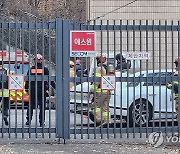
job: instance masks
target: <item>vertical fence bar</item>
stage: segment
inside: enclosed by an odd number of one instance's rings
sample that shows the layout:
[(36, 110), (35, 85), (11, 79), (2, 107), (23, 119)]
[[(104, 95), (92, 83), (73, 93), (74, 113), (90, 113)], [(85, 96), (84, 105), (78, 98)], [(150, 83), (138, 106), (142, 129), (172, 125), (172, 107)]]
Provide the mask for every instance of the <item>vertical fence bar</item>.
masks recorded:
[[(30, 19), (28, 22), (28, 48), (29, 54), (30, 56), (31, 54), (31, 36), (30, 23)], [(29, 101), (27, 113), (26, 118), (30, 117), (31, 109), (31, 100), (32, 102), (30, 95), (31, 97), (31, 91), (29, 88)], [(29, 70), (28, 75), (28, 87), (30, 87), (31, 83), (30, 66), (31, 68), (30, 64), (28, 70)], [(29, 138), (31, 138), (31, 124), (29, 124)], [(28, 59), (30, 61), (31, 60), (29, 55)], [(27, 121), (29, 120), (31, 119), (27, 119)]]
[[(174, 72), (173, 68), (174, 66), (173, 61), (174, 63), (174, 37), (173, 26), (174, 28), (173, 24), (174, 24), (172, 20), (171, 22), (171, 38), (172, 36), (171, 41), (171, 47), (172, 53), (171, 62), (171, 66), (172, 72)], [(174, 136), (174, 104), (173, 97), (172, 98), (172, 136)], [(173, 90), (172, 92), (171, 90), (171, 96), (173, 96)], [(172, 76), (171, 83), (173, 79), (173, 74)]]
[[(75, 85), (74, 88), (74, 95), (73, 93), (74, 97), (74, 115), (73, 113), (74, 119), (74, 139), (76, 139), (76, 134), (77, 136), (76, 129), (76, 121), (77, 123), (76, 116), (77, 113), (76, 108), (76, 87)], [(76, 24), (72, 23), (72, 29), (71, 27), (72, 30), (76, 29), (75, 25)], [(75, 79), (75, 84), (76, 86), (76, 77)]]
[[(134, 82), (133, 87), (133, 107), (134, 113), (133, 111), (132, 116), (134, 120), (133, 121), (133, 126), (132, 124), (133, 128), (133, 138), (135, 138), (135, 131), (136, 123), (138, 119), (136, 119), (135, 114), (135, 109), (136, 111), (135, 104), (136, 106), (135, 101), (135, 60), (133, 60), (133, 67), (134, 65), (133, 70), (133, 84)], [(133, 29), (132, 33), (133, 37), (132, 40), (132, 44), (133, 52), (135, 52), (135, 20), (133, 20)]]
[[(90, 87), (89, 82), (90, 84), (89, 77), (89, 69), (87, 69), (88, 71), (87, 70), (87, 75), (88, 89), (88, 97), (87, 95), (88, 103), (88, 114), (87, 112), (88, 117), (87, 121), (88, 125), (87, 123), (88, 127), (87, 129), (89, 130), (87, 130), (88, 134), (88, 139), (90, 139), (90, 130), (89, 132), (90, 126), (90, 114), (91, 108), (90, 110), (91, 105), (90, 102), (91, 104), (90, 100), (91, 102), (90, 97), (90, 92), (89, 94), (90, 90)], [(88, 62), (87, 64), (87, 68), (91, 68), (90, 67), (89, 61), (90, 62), (89, 58), (86, 58)], [(87, 24), (87, 30), (89, 30), (89, 24)], [(81, 62), (81, 66), (82, 68), (82, 64)]]
[[(96, 118), (96, 112), (95, 112), (97, 107), (95, 102), (94, 105), (95, 103), (94, 108), (93, 112), (95, 113), (93, 113), (94, 117), (94, 139), (96, 139), (96, 121), (97, 123)], [(94, 65), (93, 63), (94, 67), (94, 71), (93, 71), (95, 75), (96, 73), (96, 66), (97, 62), (96, 64), (96, 58), (94, 58)], [(93, 83), (96, 84), (97, 80), (96, 81), (96, 77), (94, 74), (93, 79)], [(93, 24), (93, 31), (94, 29), (95, 24), (96, 26), (96, 21), (94, 19)], [(93, 95), (95, 101), (96, 95), (96, 91)], [(101, 50), (101, 54), (102, 56), (102, 52)], [(95, 92), (95, 89), (94, 90)]]
[[(149, 92), (148, 88), (148, 84), (147, 83), (146, 90), (146, 137), (148, 137), (148, 130), (149, 120), (148, 122), (149, 118), (149, 115), (148, 114), (150, 106), (149, 107), (148, 96), (148, 90)], [(149, 39), (148, 36), (149, 38), (148, 31), (148, 20), (146, 20), (146, 51), (148, 54), (148, 42), (149, 44), (148, 39)], [(146, 60), (146, 72), (148, 75), (148, 71), (149, 67), (148, 69), (149, 64), (148, 66), (148, 60)], [(145, 82), (148, 83), (148, 80)], [(148, 79), (147, 77), (146, 79)], [(149, 114), (151, 114), (150, 112)]]
[[(100, 125), (101, 127), (100, 126), (101, 134), (103, 129), (103, 120), (102, 120), (103, 119), (103, 110), (102, 110), (102, 96), (100, 101), (101, 101), (100, 106), (101, 109), (100, 112), (101, 112), (101, 125)], [(100, 55), (103, 56), (104, 53), (103, 53), (103, 39), (102, 39), (103, 37), (101, 36), (101, 51), (100, 52), (102, 53)], [(100, 68), (101, 67), (101, 75), (103, 71), (102, 70), (103, 69), (103, 66), (102, 65), (104, 64), (101, 62)], [(107, 52), (105, 53), (106, 54), (106, 58), (108, 55), (107, 55)], [(98, 63), (97, 66), (95, 66), (95, 68), (98, 67)], [(102, 90), (101, 90), (101, 95), (102, 95)], [(108, 40), (108, 37), (107, 37), (107, 40)], [(108, 43), (107, 43), (107, 46), (108, 46)], [(106, 70), (106, 73), (107, 73), (107, 70)], [(108, 60), (106, 62), (108, 62)], [(108, 24), (108, 21), (107, 21)], [(97, 62), (97, 59), (96, 59)], [(102, 21), (102, 20), (101, 20)], [(108, 34), (107, 34), (108, 35)], [(108, 58), (107, 58), (108, 59)], [(96, 100), (95, 101), (96, 101)], [(97, 102), (96, 103), (97, 103)]]
[(63, 137), (63, 97), (62, 80), (63, 66), (62, 68), (63, 60), (63, 54), (62, 56), (63, 48), (63, 21), (60, 19), (56, 19), (56, 134), (58, 135), (56, 135), (59, 139)]
[[(123, 99), (122, 94), (122, 89), (120, 92), (120, 110), (119, 108), (120, 112), (120, 138), (122, 138), (122, 126), (123, 128), (122, 119), (123, 121), (122, 114), (122, 109), (123, 107), (122, 108), (123, 105), (122, 103), (123, 101), (122, 97)], [(123, 38), (122, 25), (122, 20), (120, 20), (120, 53), (122, 54), (123, 45), (122, 47)], [(119, 72), (121, 72), (120, 75), (120, 81), (121, 85), (120, 83), (121, 90), (123, 86), (122, 77), (122, 71)], [(122, 62), (122, 55), (120, 61)], [(121, 71), (122, 69), (122, 64), (120, 69)]]
[[(153, 69), (153, 73), (154, 74), (155, 66), (154, 63), (155, 65), (155, 43), (154, 28), (154, 19), (152, 22), (153, 29), (151, 30), (153, 30), (152, 33), (152, 58), (153, 56), (152, 61), (153, 67), (152, 65)], [(154, 117), (155, 119), (154, 114), (155, 116), (154, 112), (154, 108), (153, 111), (153, 121), (152, 128), (153, 126), (153, 131), (154, 133), (155, 124)], [(153, 74), (153, 96), (155, 96), (154, 95), (155, 91), (154, 84), (154, 75)], [(155, 98), (153, 97), (153, 104), (153, 108), (155, 105)]]
[[(141, 124), (142, 118), (142, 85), (141, 81), (142, 73), (142, 62), (140, 59), (140, 84), (139, 82), (140, 86), (140, 138), (142, 138), (142, 122)], [(140, 51), (142, 51), (142, 20), (140, 20)]]
[[(83, 139), (83, 95), (84, 97), (83, 90), (84, 90), (83, 86), (82, 82), (83, 84), (82, 80), (83, 76), (82, 75), (82, 70), (81, 72), (80, 80), (81, 88), (81, 139)], [(81, 23), (79, 29), (82, 30), (82, 25)]]
[[(130, 121), (129, 116), (130, 118), (129, 114), (129, 110), (128, 108), (127, 110), (127, 138), (129, 138), (129, 127)], [(129, 52), (129, 30), (127, 29), (126, 35), (127, 39), (126, 37), (127, 41), (127, 52)], [(127, 106), (129, 109), (129, 87), (127, 86)], [(129, 71), (127, 68), (127, 85), (129, 84)], [(129, 24), (128, 19), (127, 21), (127, 27)], [(121, 57), (121, 61), (122, 63), (122, 59)], [(122, 72), (122, 67), (121, 70)]]
[[(4, 93), (3, 90), (1, 94), (2, 94), (1, 98), (2, 106), (2, 138), (4, 138), (4, 117), (3, 119), (4, 111), (4, 100), (3, 102), (4, 98)], [(3, 49), (4, 43), (4, 18), (3, 17), (1, 18), (2, 22), (1, 25), (2, 23), (2, 30), (1, 28), (2, 33), (1, 31), (2, 34), (1, 41), (2, 48), (2, 52), (5, 50)], [(4, 77), (2, 73), (1, 75), (2, 85), (2, 89), (4, 89)], [(2, 61), (4, 59), (3, 56), (3, 54), (1, 55)], [(4, 62), (2, 62), (2, 66), (4, 67)]]
[[(159, 73), (161, 73), (161, 22), (159, 19)], [(159, 75), (159, 84), (160, 82), (159, 87), (159, 111), (161, 111), (161, 87), (160, 86), (161, 82), (161, 78)], [(161, 131), (161, 112), (159, 112), (159, 120), (160, 118), (159, 123), (159, 131)]]
[[(49, 88), (49, 92), (51, 92), (51, 77), (52, 73), (51, 75), (52, 70), (51, 63), (53, 66), (53, 63), (51, 61), (51, 44), (50, 29), (50, 22), (48, 22), (48, 37), (49, 35), (47, 42), (48, 40), (48, 46), (49, 44), (48, 49), (48, 62), (49, 76), (49, 83), (48, 81)], [(50, 100), (51, 95), (49, 95), (49, 104), (50, 104), (48, 109), (49, 113), (49, 138), (51, 138), (51, 114), (52, 116), (51, 111), (51, 100), (50, 102), (51, 98)], [(53, 94), (55, 95), (54, 92)], [(49, 19), (48, 21), (50, 21)], [(54, 81), (53, 82), (54, 84)], [(56, 96), (57, 98), (57, 95)]]
[[(23, 73), (25, 73), (24, 70), (24, 53), (25, 55), (24, 46), (24, 21), (22, 21), (20, 32), (20, 41), (22, 39), (20, 46), (22, 47), (22, 74), (26, 75)], [(24, 138), (24, 89), (23, 87), (22, 94), (22, 138)], [(24, 83), (23, 84), (24, 86)]]
[[(17, 113), (17, 99), (16, 97), (15, 104), (15, 138), (17, 138), (17, 125), (18, 127), (17, 115), (18, 111)], [(16, 17), (15, 24), (15, 54), (16, 56), (17, 50), (17, 30), (18, 30), (17, 26), (18, 22), (17, 24), (17, 19)], [(17, 63), (17, 57), (15, 56), (15, 63)], [(15, 74), (17, 74), (17, 66), (15, 69)], [(15, 95), (17, 98), (17, 90), (15, 90)]]
[[(109, 41), (109, 36), (110, 38), (109, 31), (109, 20), (107, 20), (107, 57), (108, 61), (107, 62), (107, 66), (109, 66), (109, 44), (110, 46)], [(107, 131), (107, 137), (109, 140), (109, 114), (110, 114), (108, 109), (108, 118)], [(106, 73), (109, 74), (109, 70), (108, 68)], [(107, 95), (109, 95), (108, 93)], [(109, 104), (108, 103), (108, 105), (109, 105)]]
[[(167, 33), (167, 19), (165, 22), (165, 86), (167, 83), (167, 62), (168, 64), (167, 58), (168, 54), (167, 53), (167, 42), (168, 44), (167, 40), (167, 36), (168, 38)], [(166, 107), (165, 122), (165, 133), (167, 137), (167, 124), (168, 124), (167, 120), (167, 116), (168, 112), (167, 111), (167, 104), (168, 106), (167, 101), (167, 87), (166, 89), (166, 93), (165, 91), (166, 95), (166, 99), (165, 97), (166, 103), (165, 101)], [(162, 74), (161, 76), (163, 76)]]
[[(38, 121), (37, 123), (38, 119), (37, 117), (38, 115), (38, 101), (37, 96), (38, 92), (37, 87), (38, 86), (37, 81), (38, 83), (37, 78), (37, 73), (35, 73), (35, 135), (36, 139), (38, 136), (37, 129), (37, 125)], [(37, 38), (37, 34), (38, 30), (37, 26), (38, 22), (37, 24), (37, 19), (36, 17), (35, 24), (35, 57), (37, 54), (37, 48), (38, 50), (37, 43), (38, 39)], [(37, 69), (37, 56), (35, 59), (35, 69)], [(41, 96), (43, 95), (41, 94), (40, 94)], [(33, 99), (32, 101), (34, 101)]]
[[(45, 105), (44, 107), (45, 103), (45, 99), (46, 100), (44, 91), (45, 91), (44, 87), (45, 83), (46, 83), (48, 82), (44, 80), (44, 75), (46, 75), (44, 71), (45, 63), (45, 55), (44, 51), (45, 53), (44, 44), (44, 36), (45, 38), (44, 33), (44, 19), (42, 19), (42, 24), (41, 22), (42, 26), (41, 25), (42, 29), (42, 55), (43, 59), (44, 59), (42, 63), (43, 73), (41, 76), (42, 84), (42, 102), (38, 102), (43, 104), (41, 105), (43, 106), (40, 106), (41, 113), (42, 115), (42, 120), (41, 118), (42, 122), (41, 120), (42, 126), (42, 138), (44, 138), (44, 130), (45, 116)], [(39, 121), (40, 123), (40, 118)]]
[[(114, 19), (113, 24), (113, 28), (114, 40), (114, 44), (113, 42), (114, 46), (113, 44), (114, 52), (113, 51), (114, 56), (113, 63), (114, 73), (116, 76), (115, 71), (115, 63), (116, 51), (117, 53), (116, 48), (116, 33), (115, 28), (116, 22)], [(114, 90), (114, 122), (113, 120), (114, 124), (114, 138), (116, 138), (116, 118), (117, 120), (116, 115), (117, 117), (116, 112), (116, 90)], [(111, 96), (112, 98), (113, 93), (112, 91)], [(115, 84), (116, 86), (116, 83)], [(109, 107), (109, 104), (108, 105)]]
[[(100, 27), (101, 25), (100, 30), (101, 30), (100, 33), (101, 37), (100, 35), (101, 41), (100, 39), (100, 44), (101, 48), (100, 46), (101, 50), (101, 54), (102, 56), (103, 48), (103, 33), (102, 28), (103, 22), (101, 19), (101, 23)], [(103, 134), (102, 129), (103, 131), (102, 120), (102, 109), (101, 112), (101, 128), (100, 126), (101, 134), (101, 140), (103, 138)], [(102, 103), (100, 104), (101, 106), (101, 110), (102, 108)], [(101, 69), (102, 71), (102, 66)]]
[[(180, 21), (178, 21), (178, 55), (177, 53), (178, 57), (178, 67), (177, 65), (178, 69), (178, 104), (175, 102), (178, 106), (178, 111), (175, 111), (178, 112), (178, 114), (180, 114), (180, 70), (179, 72), (180, 66), (180, 37), (179, 39), (180, 35)], [(180, 119), (178, 119), (180, 116), (180, 115), (177, 115), (178, 117), (177, 116), (178, 128), (178, 137), (180, 134)]]
[[(11, 37), (10, 33), (11, 35), (10, 22), (10, 17), (8, 20), (8, 52), (7, 50), (8, 54), (10, 51), (10, 46), (11, 42), (10, 35)], [(11, 138), (11, 132), (10, 134), (11, 126), (11, 107), (10, 98), (9, 100), (9, 119), (8, 117), (9, 121), (9, 130), (8, 128), (9, 132), (9, 138)], [(8, 63), (8, 68), (10, 68), (10, 61)], [(10, 69), (8, 70), (8, 74), (10, 74)], [(9, 54), (8, 59), (10, 59), (10, 54)], [(10, 92), (9, 94), (9, 99), (10, 97)]]

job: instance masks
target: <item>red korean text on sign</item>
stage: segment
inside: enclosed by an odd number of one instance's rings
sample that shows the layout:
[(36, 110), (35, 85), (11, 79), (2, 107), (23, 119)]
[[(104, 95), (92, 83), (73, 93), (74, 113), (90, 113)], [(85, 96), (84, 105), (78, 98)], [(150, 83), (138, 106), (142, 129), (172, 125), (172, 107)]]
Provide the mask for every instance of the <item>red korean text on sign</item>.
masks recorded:
[(95, 33), (93, 32), (86, 32), (74, 31), (73, 33), (72, 31), (71, 38), (71, 51), (95, 51)]

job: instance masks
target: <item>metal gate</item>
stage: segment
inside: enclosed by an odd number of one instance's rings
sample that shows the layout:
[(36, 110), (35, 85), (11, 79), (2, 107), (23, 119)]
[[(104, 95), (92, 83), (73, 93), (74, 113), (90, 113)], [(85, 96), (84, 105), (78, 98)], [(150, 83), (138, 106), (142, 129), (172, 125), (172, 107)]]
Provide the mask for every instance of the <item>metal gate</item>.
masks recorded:
[[(10, 91), (8, 105), (8, 123), (7, 127), (4, 122), (4, 101), (2, 101), (1, 128), (2, 137), (8, 136), (17, 138), (34, 137), (51, 138), (52, 136), (65, 139), (74, 138), (93, 138), (104, 137), (105, 134), (108, 139), (113, 135), (114, 138), (126, 136), (128, 137), (145, 136), (154, 131), (169, 132), (178, 132), (179, 128), (176, 121), (174, 94), (174, 90), (167, 89), (167, 83), (174, 81), (180, 81), (180, 75), (174, 76), (175, 69), (174, 64), (175, 58), (180, 56), (180, 36), (180, 27), (179, 22), (159, 21), (100, 21), (99, 23), (95, 21), (91, 24), (79, 24), (69, 21), (58, 19), (53, 21), (37, 20), (34, 22), (24, 22), (11, 19), (2, 19), (1, 24), (1, 59), (3, 68), (7, 69), (8, 76), (2, 72), (1, 76), (1, 80), (3, 87), (9, 81), (14, 81), (9, 83)], [(106, 53), (107, 69), (107, 73), (110, 65), (117, 68), (116, 54), (121, 54), (119, 62), (126, 65), (126, 70), (122, 64), (116, 71), (116, 89), (111, 92), (110, 102), (108, 108), (109, 119), (110, 123), (103, 125), (97, 126), (95, 117), (91, 110), (91, 103), (93, 96), (90, 92), (92, 84), (100, 82), (100, 78), (96, 77), (96, 58), (74, 57), (70, 57), (70, 30), (92, 30), (96, 32), (96, 52), (102, 55)], [(34, 100), (35, 104), (34, 114), (30, 125), (25, 125), (26, 121), (26, 116), (31, 114), (26, 110), (32, 107), (30, 104), (27, 108), (27, 103), (32, 102), (30, 89), (26, 89), (22, 85), (19, 89), (19, 85), (27, 83), (30, 87), (33, 81), (35, 85), (35, 94), (37, 94)], [(49, 74), (44, 74), (26, 75), (32, 65), (36, 65), (38, 52), (42, 55), (43, 59), (42, 66), (46, 66), (49, 70)], [(69, 65), (70, 60), (75, 63), (77, 59), (81, 59), (81, 65), (79, 71), (74, 67), (75, 76), (70, 78)], [(39, 108), (46, 109), (41, 119), (45, 119), (45, 125), (39, 125)], [(42, 92), (38, 92), (38, 82), (42, 83), (42, 91), (47, 90), (49, 94)], [(24, 82), (18, 79), (19, 75), (22, 79), (24, 74)], [(70, 83), (74, 83), (74, 87), (69, 88)], [(42, 96), (42, 101), (39, 101), (39, 96)], [(55, 90), (51, 87), (55, 84)], [(39, 103), (44, 104), (39, 107)], [(2, 99), (4, 98), (4, 94), (2, 94)], [(103, 113), (101, 111), (101, 119)]]
[[(58, 117), (59, 118), (58, 129), (59, 136), (65, 139), (70, 138), (95, 138), (112, 137), (116, 138), (126, 136), (127, 138), (132, 137), (146, 137), (153, 132), (162, 132), (166, 134), (170, 132), (174, 133), (180, 130), (177, 124), (174, 96), (175, 91), (167, 88), (167, 83), (180, 80), (179, 75), (174, 76), (175, 68), (174, 61), (180, 55), (179, 22), (167, 21), (119, 21), (95, 21), (91, 24), (78, 24), (66, 21), (58, 21), (57, 24), (61, 32), (56, 31), (63, 34), (61, 38), (57, 38), (58, 49), (62, 49), (62, 55), (58, 57), (62, 65), (57, 62), (57, 78), (62, 80), (57, 82), (58, 92), (57, 99), (60, 111)], [(112, 91), (110, 101), (108, 108), (109, 114), (109, 123), (102, 125), (102, 110), (101, 113), (101, 126), (98, 125), (95, 117), (97, 113), (91, 111), (91, 104), (93, 96), (90, 92), (92, 84), (100, 82), (100, 78), (96, 77), (96, 58), (78, 57), (69, 57), (70, 43), (70, 30), (85, 31), (94, 30), (96, 33), (96, 51), (101, 55), (106, 54), (107, 69), (111, 65), (116, 69), (117, 65), (116, 56), (118, 53), (122, 55), (120, 59), (120, 68), (116, 70), (116, 90)], [(75, 64), (77, 59), (81, 59), (81, 65), (80, 72), (77, 72), (77, 68), (74, 66), (75, 77), (69, 77), (69, 68), (68, 64), (71, 59)], [(69, 86), (70, 82), (74, 84), (69, 93)]]

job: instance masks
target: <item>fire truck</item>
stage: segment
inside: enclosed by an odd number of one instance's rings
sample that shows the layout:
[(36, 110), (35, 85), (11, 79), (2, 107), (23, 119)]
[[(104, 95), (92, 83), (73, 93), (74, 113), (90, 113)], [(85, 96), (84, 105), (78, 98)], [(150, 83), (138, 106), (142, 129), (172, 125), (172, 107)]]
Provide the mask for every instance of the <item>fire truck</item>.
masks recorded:
[[(29, 56), (24, 52), (22, 50), (18, 50), (16, 51), (0, 51), (0, 60), (3, 61), (3, 67), (7, 69), (8, 74), (22, 74), (26, 75), (28, 70), (29, 70), (30, 64)], [(12, 104), (17, 103), (19, 104), (20, 103), (24, 102), (26, 106), (26, 104), (29, 102), (29, 96), (27, 92), (26, 92), (24, 88), (23, 90), (10, 90), (10, 101)], [(25, 86), (25, 83), (24, 84)]]

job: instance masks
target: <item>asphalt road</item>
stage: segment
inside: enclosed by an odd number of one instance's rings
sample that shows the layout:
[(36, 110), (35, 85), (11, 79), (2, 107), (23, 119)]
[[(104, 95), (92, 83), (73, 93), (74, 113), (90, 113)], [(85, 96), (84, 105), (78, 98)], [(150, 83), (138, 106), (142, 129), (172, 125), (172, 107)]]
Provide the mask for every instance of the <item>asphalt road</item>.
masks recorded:
[[(24, 125), (25, 127), (26, 118), (26, 114), (27, 110), (26, 109), (24, 110), (20, 109), (16, 110), (11, 108), (9, 116), (10, 120), (10, 127), (16, 127), (20, 128)], [(78, 114), (70, 113), (70, 126), (71, 128), (76, 127), (85, 127), (85, 128), (89, 126), (89, 127), (94, 127), (94, 123), (89, 119), (85, 116)], [(56, 115), (56, 111), (54, 110), (46, 110), (45, 119), (45, 127), (48, 128), (51, 126), (51, 128), (55, 128)], [(39, 110), (34, 110), (33, 113), (33, 118), (31, 123), (31, 127), (35, 127), (37, 122), (37, 126), (39, 126)], [(161, 122), (161, 126), (166, 126), (164, 125), (171, 126), (172, 124), (172, 120), (168, 120), (167, 124), (166, 122), (165, 124), (165, 120), (162, 119)], [(160, 122), (160, 120), (155, 120), (154, 122), (154, 126), (159, 126)], [(125, 128), (127, 127), (127, 123), (124, 121), (122, 121), (122, 127)], [(120, 127), (120, 124), (118, 120), (117, 119), (116, 126), (117, 128)], [(2, 119), (2, 113), (0, 113), (0, 119)], [(152, 121), (149, 125), (149, 126), (153, 126), (153, 125)], [(175, 127), (177, 124), (177, 123), (175, 120), (174, 123)], [(2, 127), (2, 123), (0, 121), (0, 128)], [(6, 127), (8, 126), (3, 126)], [(89, 122), (89, 125), (88, 124)], [(111, 128), (111, 125), (110, 126)], [(114, 125), (113, 126), (114, 128)]]

